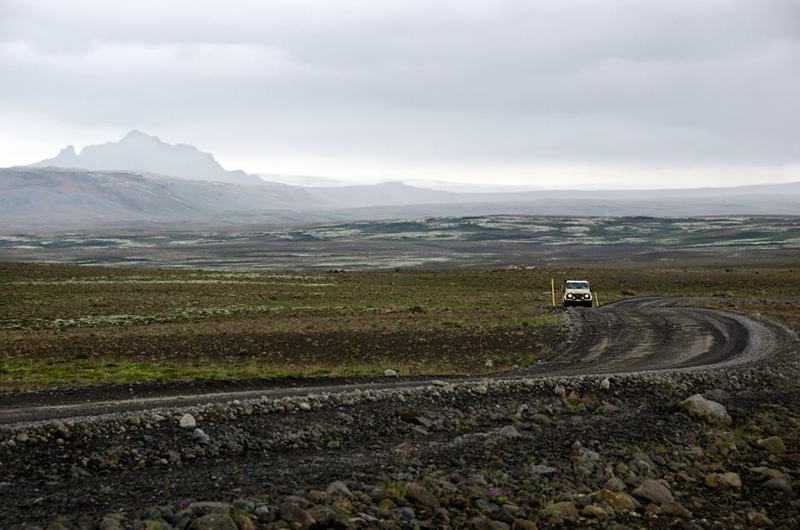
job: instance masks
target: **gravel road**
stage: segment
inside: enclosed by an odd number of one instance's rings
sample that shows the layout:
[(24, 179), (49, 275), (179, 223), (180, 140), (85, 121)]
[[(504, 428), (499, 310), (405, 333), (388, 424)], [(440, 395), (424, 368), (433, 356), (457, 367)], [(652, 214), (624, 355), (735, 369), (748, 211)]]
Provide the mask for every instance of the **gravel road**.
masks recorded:
[[(708, 369), (756, 361), (774, 354), (782, 343), (783, 331), (772, 324), (718, 311), (682, 307), (678, 298), (647, 297), (626, 300), (589, 310), (577, 308), (565, 312), (565, 328), (571, 336), (567, 343), (556, 347), (551, 355), (525, 370), (497, 375), (503, 378), (524, 376), (535, 377), (640, 372), (670, 369)], [(431, 378), (405, 378), (401, 381), (369, 378), (299, 379), (270, 381), (214, 382), (104, 386), (87, 389), (72, 389), (0, 394), (0, 425), (153, 409), (266, 397), (279, 399), (285, 396), (301, 396), (310, 392), (339, 392), (356, 388), (376, 390), (419, 387), (430, 384)]]
[[(303, 388), (298, 381), (259, 386), (136, 386), (85, 392), (30, 393), (1, 396), (0, 414), (0, 528), (82, 529), (321, 528), (541, 528), (555, 526), (609, 528), (732, 528), (800, 525), (800, 510), (793, 480), (800, 475), (800, 349), (796, 335), (764, 319), (680, 306), (680, 299), (642, 298), (593, 309), (567, 310), (564, 319), (572, 334), (551, 356), (532, 366), (492, 378), (445, 380), (364, 380)], [(699, 392), (728, 410), (728, 423), (690, 415), (678, 404)]]

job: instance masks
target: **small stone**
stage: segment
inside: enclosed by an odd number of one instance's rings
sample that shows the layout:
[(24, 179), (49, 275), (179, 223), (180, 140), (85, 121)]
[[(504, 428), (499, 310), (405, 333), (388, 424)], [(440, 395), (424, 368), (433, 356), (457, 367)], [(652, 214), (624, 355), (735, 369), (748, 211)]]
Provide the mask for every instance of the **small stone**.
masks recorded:
[(189, 526), (189, 530), (238, 530), (236, 524), (228, 514), (212, 513), (197, 518), (192, 521)]
[(681, 402), (679, 406), (690, 414), (707, 422), (717, 424), (728, 426), (732, 424), (732, 420), (724, 406), (720, 403), (708, 400), (699, 394), (696, 394)]
[(431, 420), (425, 417), (418, 412), (408, 407), (400, 407), (398, 410), (398, 414), (401, 419), (406, 422), (422, 426), (426, 428), (430, 428), (433, 424)]
[(283, 502), (279, 508), (279, 515), (282, 520), (288, 523), (298, 523), (302, 529), (307, 530), (315, 525), (316, 521), (304, 510), (296, 504), (291, 502)]
[(477, 530), (510, 530), (510, 526), (506, 523), (499, 521), (492, 520), (484, 518), (475, 518), (471, 521), (473, 527)]
[(210, 438), (203, 430), (199, 428), (195, 428), (192, 434), (192, 440), (198, 443), (202, 444), (206, 444), (210, 442)]
[(194, 429), (196, 426), (196, 420), (192, 414), (186, 413), (181, 418), (179, 424), (181, 428), (190, 429)]
[(530, 474), (535, 475), (550, 475), (555, 474), (558, 470), (554, 467), (542, 465), (535, 465), (528, 470)]
[(596, 505), (591, 504), (584, 507), (581, 513), (584, 517), (604, 520), (609, 518), (609, 514), (601, 507)]
[(383, 372), (385, 377), (390, 377), (399, 378), (399, 376), (398, 372), (392, 369), (387, 369)]
[(273, 509), (267, 504), (263, 504), (255, 507), (254, 513), (260, 522), (271, 522), (275, 520), (277, 515)]
[(577, 508), (573, 502), (567, 501), (560, 501), (562, 502), (557, 502), (551, 505), (551, 509), (559, 518), (569, 521), (576, 521), (580, 515)]
[(513, 425), (508, 425), (502, 428), (501, 428), (498, 434), (502, 437), (511, 439), (515, 438), (519, 438), (522, 436), (519, 432)]
[(488, 359), (485, 363), (484, 366), (486, 368), (493, 368), (494, 366), (494, 362), (492, 359)]
[(439, 509), (441, 507), (437, 498), (421, 484), (414, 482), (412, 482), (406, 485), (406, 496), (411, 502), (419, 506), (435, 510)]
[(340, 495), (349, 498), (353, 498), (353, 494), (346, 484), (340, 481), (335, 481), (329, 485), (326, 489), (326, 493), (331, 496), (336, 495)]
[(620, 479), (616, 477), (613, 477), (607, 481), (604, 486), (604, 489), (609, 490), (613, 492), (621, 492), (627, 489), (625, 483)]
[(610, 389), (611, 383), (610, 378), (606, 378), (601, 381), (600, 386), (601, 389), (606, 390)]
[(775, 436), (769, 438), (758, 440), (758, 445), (766, 450), (771, 454), (776, 455), (782, 455), (786, 454), (786, 450), (785, 445), (783, 441), (780, 437)]
[(756, 467), (748, 469), (750, 472), (762, 475), (762, 476), (767, 478), (782, 479), (787, 479), (786, 475), (781, 471), (765, 467)]
[(705, 481), (706, 485), (714, 489), (718, 489), (741, 488), (742, 484), (740, 476), (738, 474), (731, 472), (727, 472), (722, 474), (716, 473), (712, 473), (706, 476)]
[(791, 492), (791, 487), (786, 479), (769, 479), (761, 485), (766, 489), (777, 491), (786, 492)]
[(203, 502), (194, 502), (189, 505), (188, 509), (198, 517), (210, 514), (228, 514), (231, 509), (231, 505), (223, 502), (217, 502), (205, 501)]
[(111, 516), (106, 516), (98, 523), (97, 528), (99, 530), (120, 530), (121, 528), (120, 521), (117, 517)]
[(302, 402), (299, 404), (299, 408), (304, 411), (308, 411), (312, 410), (312, 406), (307, 402)]
[(631, 496), (629, 494), (622, 492), (615, 492), (608, 490), (602, 490), (593, 494), (593, 500), (598, 503), (606, 502), (615, 512), (633, 512), (637, 509), (638, 505), (637, 501)]
[(23, 431), (23, 432), (18, 433), (15, 439), (18, 442), (24, 443), (28, 441), (29, 437), (27, 433)]
[(515, 519), (511, 526), (511, 530), (538, 530), (538, 527), (536, 523), (532, 521), (521, 519)]
[(693, 515), (690, 511), (677, 501), (668, 502), (661, 505), (661, 510), (662, 514), (678, 517), (686, 519), (692, 519)]
[(397, 518), (403, 521), (411, 521), (415, 519), (416, 515), (415, 511), (409, 507), (399, 507), (394, 512)]
[(67, 439), (71, 437), (71, 432), (64, 423), (58, 422), (55, 426), (56, 434), (63, 439)]
[(668, 488), (660, 482), (653, 479), (645, 479), (639, 487), (632, 491), (633, 495), (634, 496), (660, 505), (665, 503), (674, 501), (674, 497)]
[(243, 514), (239, 514), (235, 519), (235, 523), (239, 530), (256, 530), (256, 527), (252, 520), (247, 516)]
[(541, 425), (548, 425), (552, 422), (551, 421), (549, 417), (543, 414), (539, 413), (532, 415), (531, 417), (531, 421), (536, 424)]
[(769, 519), (765, 513), (756, 511), (752, 511), (747, 514), (747, 520), (750, 525), (760, 527), (774, 527), (774, 523)]

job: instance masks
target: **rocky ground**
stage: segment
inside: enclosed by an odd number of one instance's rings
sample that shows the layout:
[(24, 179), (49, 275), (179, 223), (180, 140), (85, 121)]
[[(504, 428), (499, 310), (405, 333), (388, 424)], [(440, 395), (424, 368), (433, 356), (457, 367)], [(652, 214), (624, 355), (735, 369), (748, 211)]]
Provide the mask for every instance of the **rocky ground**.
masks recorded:
[(438, 382), (412, 390), (367, 390), (271, 400), (258, 400), (9, 427), (0, 432), (0, 524), (3, 528), (116, 529), (391, 528), (715, 528), (799, 528), (800, 512), (796, 481), (800, 472), (800, 386), (796, 344), (784, 357), (764, 366), (724, 370), (600, 377), (518, 378), (460, 383)]

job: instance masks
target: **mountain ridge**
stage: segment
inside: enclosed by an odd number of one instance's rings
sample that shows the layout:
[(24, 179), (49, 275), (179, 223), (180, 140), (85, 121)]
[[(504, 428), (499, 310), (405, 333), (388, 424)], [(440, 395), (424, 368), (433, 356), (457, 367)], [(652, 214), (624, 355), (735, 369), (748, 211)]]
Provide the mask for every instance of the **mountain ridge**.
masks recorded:
[(657, 217), (732, 215), (800, 215), (800, 183), (703, 190), (669, 190), (658, 192), (637, 191), (634, 195), (608, 190), (601, 193), (573, 191), (496, 194), (463, 194), (415, 188), (398, 182), (329, 190), (317, 188), (302, 188), (267, 182), (251, 185), (190, 180), (140, 172), (106, 171), (54, 168), (17, 167), (0, 170), (0, 233), (16, 233), (22, 231), (57, 231), (69, 228), (103, 229), (113, 226), (221, 226), (263, 224), (297, 224), (346, 220), (364, 220), (509, 214), (588, 217), (652, 216)]
[(162, 141), (159, 137), (147, 134), (134, 129), (117, 142), (109, 142), (86, 146), (78, 154), (73, 145), (69, 145), (60, 151), (55, 157), (31, 164), (27, 167), (56, 167), (68, 169), (83, 169), (93, 171), (144, 171), (172, 177), (213, 182), (221, 182), (258, 185), (264, 181), (255, 175), (250, 175), (240, 170), (228, 171), (223, 168), (211, 153), (207, 153), (187, 144), (170, 144)]

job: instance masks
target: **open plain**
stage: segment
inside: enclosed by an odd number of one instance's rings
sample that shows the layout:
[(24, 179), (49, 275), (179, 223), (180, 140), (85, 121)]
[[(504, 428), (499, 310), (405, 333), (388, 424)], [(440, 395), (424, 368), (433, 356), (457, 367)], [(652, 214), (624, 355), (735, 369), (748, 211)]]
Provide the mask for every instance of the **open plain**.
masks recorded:
[[(503, 252), (523, 246), (518, 235), (470, 242), (469, 260), (456, 240), (424, 243), (458, 259), (459, 266), (430, 269), (416, 237), (381, 255), (418, 256), (426, 266), (344, 267), (312, 252), (295, 270), (279, 270), (270, 258), (234, 269), (216, 258), (187, 268), (185, 245), (154, 245), (135, 269), (130, 258), (116, 259), (124, 245), (48, 254), (47, 246), (77, 246), (72, 236), (32, 248), (4, 249), (3, 258), (106, 263), (114, 267), (0, 262), (0, 423), (0, 525), (4, 528), (102, 529), (401, 528), (796, 528), (800, 523), (796, 481), (800, 470), (800, 317), (794, 220), (785, 218), (768, 236), (768, 221), (708, 237), (708, 220), (685, 222), (681, 238), (661, 238), (659, 243), (578, 241), (556, 259), (548, 251), (563, 245), (528, 242), (527, 255)], [(602, 307), (565, 310), (551, 306), (550, 280), (590, 279)], [(589, 221), (578, 220), (571, 231), (578, 238), (599, 238), (608, 229), (576, 230)], [(350, 234), (337, 250), (365, 247)], [(575, 267), (575, 256), (601, 256)], [(608, 255), (595, 248), (616, 248), (616, 264)]]

